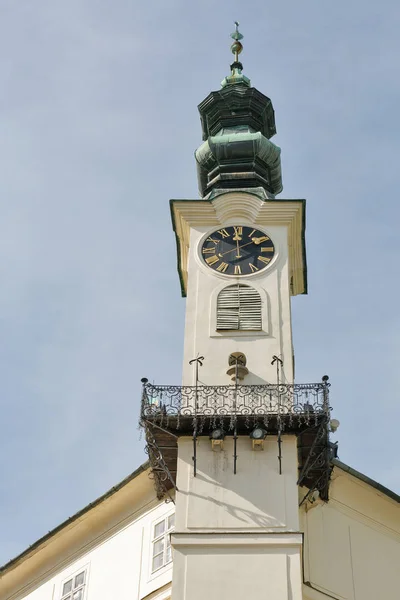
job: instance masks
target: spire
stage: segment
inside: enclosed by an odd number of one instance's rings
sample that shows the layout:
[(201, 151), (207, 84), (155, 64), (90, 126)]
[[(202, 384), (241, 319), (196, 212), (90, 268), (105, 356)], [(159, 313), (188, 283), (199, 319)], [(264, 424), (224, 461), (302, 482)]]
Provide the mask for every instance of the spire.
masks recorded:
[(199, 187), (201, 197), (208, 197), (212, 193), (223, 193), (224, 190), (257, 188), (260, 197), (273, 199), (282, 189), (280, 149), (269, 140), (276, 134), (274, 111), (271, 100), (249, 84), (250, 80), (242, 74), (243, 64), (238, 60), (243, 48), (241, 41), (244, 37), (239, 31), (239, 23), (235, 21), (235, 30), (231, 35), (232, 40), (231, 51), (235, 57), (231, 67), (231, 74), (222, 81), (222, 89), (210, 93), (198, 106), (200, 114), (204, 143), (197, 149), (195, 155), (197, 164)]
[(230, 36), (234, 41), (231, 46), (231, 51), (234, 56), (234, 62), (230, 65), (231, 71), (231, 75), (224, 78), (221, 84), (223, 88), (228, 85), (237, 84), (241, 83), (247, 85), (249, 88), (251, 84), (250, 80), (242, 74), (243, 66), (239, 59), (239, 54), (243, 51), (243, 46), (240, 40), (243, 39), (243, 35), (239, 31), (239, 22), (235, 21), (235, 30)]
[[(231, 36), (235, 41), (231, 46), (231, 50), (232, 52), (235, 56), (235, 63), (238, 63), (238, 55), (242, 52), (243, 48), (243, 46), (239, 40), (243, 39), (243, 35), (239, 32), (238, 28), (239, 26), (239, 22), (235, 21), (235, 32), (232, 33)], [(243, 68), (242, 66), (241, 64), (241, 68)]]

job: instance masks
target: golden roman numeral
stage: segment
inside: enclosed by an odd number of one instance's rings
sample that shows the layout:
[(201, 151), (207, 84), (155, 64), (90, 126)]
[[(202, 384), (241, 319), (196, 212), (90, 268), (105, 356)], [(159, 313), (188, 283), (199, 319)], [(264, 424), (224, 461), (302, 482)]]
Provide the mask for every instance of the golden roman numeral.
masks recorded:
[(248, 235), (248, 237), (251, 237), (256, 231), (256, 229), (253, 229)]
[(217, 232), (222, 236), (220, 237), (224, 238), (230, 237), (230, 234), (225, 230), (227, 229), (222, 229)]
[(260, 256), (259, 255), (258, 260), (264, 262), (266, 264), (268, 264), (271, 260), (271, 258), (262, 256)]
[(241, 266), (239, 265), (235, 265), (234, 268), (234, 274), (236, 275), (240, 275), (241, 273)]
[(261, 247), (261, 252), (265, 252), (272, 253), (274, 252), (274, 248), (272, 247)]
[(225, 273), (224, 272), (228, 269), (229, 265), (227, 263), (223, 262), (216, 268), (217, 271)]
[(259, 270), (258, 267), (257, 268), (254, 264), (250, 263), (249, 262), (249, 266), (252, 272), (255, 272)]
[(242, 236), (243, 232), (243, 227), (241, 226), (234, 226), (234, 232), (235, 236)]
[(215, 247), (212, 247), (208, 248), (203, 248), (202, 251), (203, 254), (210, 254), (215, 253), (216, 250)]
[(206, 241), (213, 242), (214, 244), (218, 244), (219, 240), (213, 239), (212, 237), (208, 237)]
[(211, 266), (212, 265), (219, 261), (219, 257), (215, 255), (214, 255), (205, 259), (206, 263)]

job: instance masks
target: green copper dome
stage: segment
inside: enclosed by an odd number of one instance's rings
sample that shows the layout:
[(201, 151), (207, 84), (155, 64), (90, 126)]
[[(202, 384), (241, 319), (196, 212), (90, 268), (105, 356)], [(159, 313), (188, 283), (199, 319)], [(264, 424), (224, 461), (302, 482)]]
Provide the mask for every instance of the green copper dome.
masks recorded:
[(198, 106), (200, 114), (204, 142), (195, 153), (197, 164), (199, 189), (203, 198), (214, 189), (221, 189), (263, 187), (269, 197), (273, 197), (282, 191), (280, 149), (269, 140), (276, 133), (274, 112), (271, 100), (249, 84), (250, 80), (242, 74), (243, 67), (237, 58), (243, 47), (240, 41), (243, 37), (236, 22), (236, 30), (231, 36), (234, 40), (231, 49), (235, 56), (235, 61), (231, 66), (231, 75), (223, 80), (221, 90), (209, 94)]

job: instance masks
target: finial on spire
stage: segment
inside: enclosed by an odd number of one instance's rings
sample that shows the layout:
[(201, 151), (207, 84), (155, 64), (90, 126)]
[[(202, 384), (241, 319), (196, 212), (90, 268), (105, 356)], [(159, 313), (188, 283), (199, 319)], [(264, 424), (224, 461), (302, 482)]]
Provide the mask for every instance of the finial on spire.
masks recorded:
[(243, 51), (243, 46), (239, 40), (243, 39), (243, 35), (240, 33), (238, 28), (239, 26), (239, 22), (235, 21), (235, 30), (232, 34), (231, 32), (231, 37), (235, 40), (231, 46), (231, 50), (232, 52), (235, 56), (235, 62), (238, 62), (239, 58), (239, 54)]
[(231, 46), (231, 51), (234, 55), (234, 62), (230, 65), (231, 69), (231, 75), (227, 76), (221, 83), (222, 87), (229, 85), (242, 83), (250, 87), (250, 80), (242, 74), (243, 66), (239, 59), (239, 54), (243, 51), (243, 46), (240, 40), (243, 39), (243, 35), (239, 31), (239, 22), (235, 20), (235, 31), (229, 35), (234, 41)]

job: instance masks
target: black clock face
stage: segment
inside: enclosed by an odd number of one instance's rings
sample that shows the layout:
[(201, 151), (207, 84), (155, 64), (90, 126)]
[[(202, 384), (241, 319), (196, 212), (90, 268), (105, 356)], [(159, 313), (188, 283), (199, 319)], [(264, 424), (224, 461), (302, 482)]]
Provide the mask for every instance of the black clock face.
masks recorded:
[(246, 226), (228, 226), (215, 231), (209, 235), (203, 243), (201, 250), (202, 257), (206, 264), (212, 269), (223, 274), (237, 276), (246, 275), (258, 272), (267, 267), (274, 255), (275, 249), (272, 241), (268, 235), (264, 232), (254, 228)]

